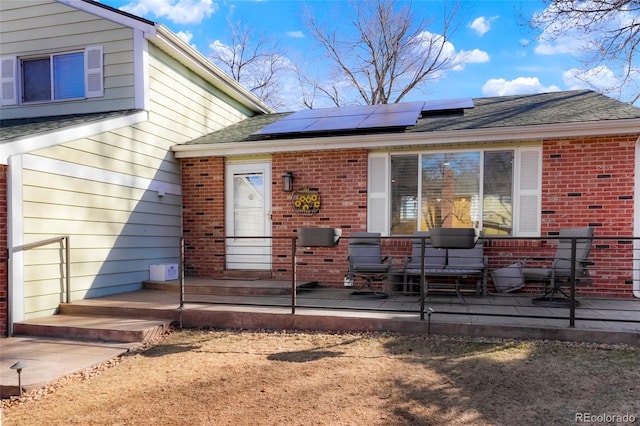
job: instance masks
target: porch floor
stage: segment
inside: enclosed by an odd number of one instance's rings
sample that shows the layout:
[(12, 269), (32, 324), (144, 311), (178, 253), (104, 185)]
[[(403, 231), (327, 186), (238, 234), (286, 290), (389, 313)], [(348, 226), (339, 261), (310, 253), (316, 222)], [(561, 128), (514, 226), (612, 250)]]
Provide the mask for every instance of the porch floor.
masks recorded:
[[(568, 309), (542, 307), (531, 304), (532, 295), (509, 295), (465, 296), (467, 304), (463, 304), (456, 295), (436, 295), (425, 298), (425, 310), (431, 308), (434, 312), (421, 321), (419, 297), (415, 295), (392, 294), (386, 299), (355, 298), (351, 295), (352, 289), (326, 288), (309, 285), (297, 289), (295, 315), (291, 309), (290, 281), (270, 281), (210, 280), (199, 278), (185, 280), (192, 292), (186, 294), (183, 309), (179, 309), (181, 296), (174, 283), (153, 284), (142, 290), (92, 299), (80, 300), (61, 305), (61, 314), (80, 315), (101, 315), (170, 320), (187, 327), (211, 327), (245, 329), (290, 329), (336, 331), (382, 331), (527, 339), (543, 339), (621, 344), (640, 346), (640, 299), (580, 298), (581, 305), (576, 308), (576, 327), (569, 327)], [(16, 372), (8, 367), (19, 360), (29, 365), (22, 373), (23, 386), (33, 385), (85, 369), (128, 351), (136, 345), (87, 341), (75, 341), (27, 336), (2, 339), (3, 349), (0, 353), (0, 376), (5, 384), (17, 381)], [(196, 287), (233, 287), (253, 289), (256, 295), (236, 294), (202, 294), (202, 288), (194, 293), (192, 284)], [(264, 288), (277, 291), (256, 291)]]
[[(510, 294), (491, 294), (483, 296), (465, 295), (466, 305), (454, 294), (444, 294), (428, 295), (425, 299), (425, 311), (430, 307), (434, 311), (431, 316), (432, 331), (437, 334), (438, 324), (456, 324), (472, 326), (487, 326), (532, 328), (530, 336), (511, 336), (539, 338), (539, 329), (583, 331), (603, 331), (633, 333), (640, 333), (640, 299), (616, 299), (579, 297), (580, 306), (576, 308), (576, 327), (569, 328), (569, 309), (562, 307), (546, 307), (534, 305), (531, 300), (535, 295)], [(189, 326), (189, 313), (224, 312), (272, 314), (273, 323), (270, 327), (262, 318), (259, 325), (263, 328), (284, 328), (280, 316), (291, 316), (291, 283), (286, 281), (264, 280), (223, 280), (203, 278), (185, 278), (184, 310), (180, 313), (185, 326)], [(330, 288), (306, 284), (297, 287), (295, 316), (325, 318), (329, 317), (344, 318), (344, 329), (335, 320), (331, 322), (335, 330), (354, 330), (353, 326), (349, 325), (349, 318), (402, 321), (408, 333), (417, 328), (406, 323), (426, 323), (427, 313), (424, 320), (420, 320), (420, 301), (418, 295), (391, 293), (387, 299), (364, 298), (354, 297), (350, 288)], [(143, 290), (98, 298), (74, 301), (71, 306), (90, 308), (116, 308), (148, 311), (154, 318), (169, 319), (168, 314), (177, 319), (180, 300), (177, 284), (172, 281), (147, 287)], [(390, 331), (403, 331), (403, 326), (388, 324)], [(220, 327), (234, 327), (233, 322), (227, 325), (216, 322), (209, 325)], [(240, 294), (233, 294), (229, 288), (240, 289)], [(323, 327), (320, 321), (316, 321), (319, 329), (332, 330)], [(243, 328), (252, 328), (251, 322), (245, 322)], [(213, 292), (204, 291), (206, 287), (215, 288)], [(370, 330), (372, 326), (362, 329)]]

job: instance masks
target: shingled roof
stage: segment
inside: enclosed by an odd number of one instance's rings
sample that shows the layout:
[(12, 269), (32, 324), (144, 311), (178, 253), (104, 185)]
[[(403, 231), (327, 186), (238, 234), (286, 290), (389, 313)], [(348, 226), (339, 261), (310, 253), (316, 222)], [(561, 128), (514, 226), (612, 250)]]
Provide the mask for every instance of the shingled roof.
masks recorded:
[(126, 116), (136, 112), (136, 110), (122, 110), (119, 111), (53, 116), (0, 120), (0, 143), (6, 142), (27, 137), (35, 136), (50, 132), (101, 121), (108, 119)]
[[(480, 98), (474, 98), (475, 108), (456, 113), (442, 114), (427, 114), (418, 119), (416, 125), (400, 130), (404, 133), (467, 130), (571, 123), (598, 122), (609, 120), (640, 119), (640, 109), (589, 90), (579, 90), (538, 94)], [(291, 113), (276, 113), (251, 117), (233, 125), (186, 143), (185, 145), (211, 144), (266, 140), (272, 138), (268, 135), (254, 135), (256, 131), (290, 114)], [(296, 133), (295, 138), (332, 137), (338, 134), (326, 132), (321, 134), (315, 133)], [(398, 129), (386, 129), (388, 133), (398, 133)], [(384, 133), (385, 129), (375, 129), (375, 133)], [(365, 132), (350, 132), (351, 136)], [(276, 138), (283, 139), (287, 137), (279, 134)]]

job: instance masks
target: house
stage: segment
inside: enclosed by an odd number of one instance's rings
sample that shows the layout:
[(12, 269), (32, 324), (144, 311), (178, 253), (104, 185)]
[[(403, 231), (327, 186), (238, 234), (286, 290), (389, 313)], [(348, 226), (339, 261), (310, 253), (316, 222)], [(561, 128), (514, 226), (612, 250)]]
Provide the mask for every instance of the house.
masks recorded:
[[(291, 251), (289, 243), (279, 239), (295, 237), (298, 227), (341, 227), (344, 236), (357, 231), (379, 232), (384, 236), (405, 236), (434, 226), (473, 227), (490, 237), (541, 237), (557, 235), (561, 227), (596, 226), (596, 236), (620, 237), (615, 245), (597, 248), (605, 253), (598, 266), (606, 270), (615, 264), (616, 274), (598, 279), (584, 292), (594, 295), (640, 297), (640, 244), (628, 237), (640, 237), (640, 109), (591, 91), (583, 90), (540, 94), (436, 101), (388, 105), (383, 111), (370, 107), (351, 107), (254, 116), (217, 131), (172, 147), (182, 166), (186, 273), (216, 277), (235, 269), (265, 271), (283, 279), (291, 275)], [(306, 253), (323, 259), (315, 269), (308, 265), (296, 273), (332, 285), (341, 286), (346, 268), (346, 244), (333, 248), (316, 248), (299, 252), (303, 263)], [(522, 242), (507, 238), (491, 242), (490, 252), (518, 255)], [(248, 256), (247, 240), (224, 237), (262, 235), (273, 238), (272, 243), (254, 242), (257, 251)], [(280, 176), (294, 179), (295, 192), (284, 192)], [(297, 209), (313, 197), (317, 208)]]
[[(69, 291), (70, 300), (100, 296), (138, 289), (149, 276), (150, 265), (178, 262), (182, 232), (182, 166), (171, 151), (173, 145), (185, 143), (251, 117), (272, 112), (269, 107), (210, 63), (207, 59), (161, 25), (103, 5), (96, 1), (46, 0), (3, 0), (0, 4), (1, 117), (0, 154), (0, 242), (9, 248), (0, 258), (0, 333), (6, 335), (15, 321), (52, 314)], [(71, 277), (72, 287), (67, 289), (66, 276)]]

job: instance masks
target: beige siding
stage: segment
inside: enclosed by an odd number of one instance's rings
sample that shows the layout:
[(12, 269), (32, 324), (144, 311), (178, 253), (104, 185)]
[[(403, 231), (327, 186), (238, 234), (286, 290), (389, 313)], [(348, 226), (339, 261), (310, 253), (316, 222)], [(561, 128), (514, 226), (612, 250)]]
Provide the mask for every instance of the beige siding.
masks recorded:
[[(167, 150), (171, 143), (136, 128), (123, 128), (115, 131), (41, 150), (25, 157), (23, 175), (23, 223), (25, 243), (44, 240), (59, 235), (70, 235), (71, 251), (72, 300), (87, 297), (95, 297), (139, 288), (141, 282), (149, 278), (149, 264), (178, 262), (181, 222), (180, 167)], [(59, 302), (52, 294), (61, 292), (62, 274), (61, 251), (56, 244), (25, 252), (24, 280), (25, 290), (25, 311), (27, 316), (48, 315), (54, 310)], [(178, 190), (160, 197), (156, 190), (144, 186), (148, 184), (165, 185)], [(78, 176), (79, 168), (90, 175)], [(149, 123), (142, 127), (155, 127)], [(50, 164), (56, 165), (52, 171)]]
[(174, 143), (181, 143), (192, 139), (242, 120), (250, 113), (218, 90), (212, 87), (182, 65), (158, 49), (152, 46), (150, 50), (151, 55), (150, 66), (151, 121), (158, 124)]
[(41, 1), (3, 0), (0, 4), (0, 31), (1, 47), (0, 56), (24, 56), (83, 49), (88, 46), (99, 45), (103, 47), (104, 57), (104, 97), (73, 101), (42, 103), (26, 105), (2, 106), (2, 116), (6, 119), (12, 118), (106, 111), (134, 108), (134, 75), (133, 52), (134, 46), (132, 29), (53, 1)]
[[(38, 150), (22, 156), (22, 224), (24, 244), (69, 234), (71, 249), (71, 300), (135, 290), (149, 277), (149, 264), (178, 263), (182, 230), (181, 168), (170, 150), (172, 146), (185, 142), (244, 119), (251, 112), (156, 46), (149, 44), (148, 73), (148, 121)], [(50, 1), (30, 2), (2, 1), (3, 33), (12, 27), (17, 33), (1, 54), (23, 54), (25, 49), (36, 49), (38, 39), (43, 43), (38, 49), (82, 48), (87, 42), (103, 46), (105, 55), (105, 99), (65, 103), (64, 113), (71, 113), (76, 105), (82, 112), (132, 108), (134, 89), (133, 62), (133, 30)], [(52, 314), (62, 299), (64, 272), (60, 243), (24, 252), (25, 317), (31, 317)], [(17, 114), (27, 109), (34, 115), (54, 115), (62, 108), (57, 104), (2, 109), (3, 117), (7, 111)], [(48, 28), (47, 40), (40, 39), (46, 31), (41, 29), (23, 32), (19, 29), (34, 27), (36, 22)]]

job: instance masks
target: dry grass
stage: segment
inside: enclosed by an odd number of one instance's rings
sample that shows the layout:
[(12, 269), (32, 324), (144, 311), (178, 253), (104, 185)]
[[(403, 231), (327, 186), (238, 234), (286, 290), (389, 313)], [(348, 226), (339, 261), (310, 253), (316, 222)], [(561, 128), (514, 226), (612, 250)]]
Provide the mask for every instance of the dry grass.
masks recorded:
[(18, 404), (7, 404), (3, 409), (3, 425), (235, 425), (352, 425), (573, 424), (577, 413), (631, 415), (640, 418), (640, 349), (632, 348), (538, 342), (476, 340), (389, 334), (346, 334), (185, 330), (168, 335), (157, 345), (143, 352), (123, 358), (89, 379), (69, 381), (52, 393), (28, 398)]

